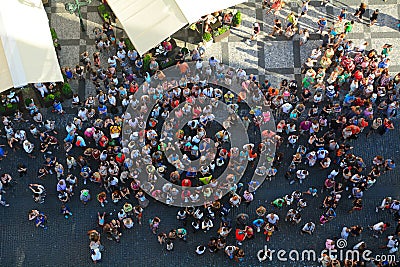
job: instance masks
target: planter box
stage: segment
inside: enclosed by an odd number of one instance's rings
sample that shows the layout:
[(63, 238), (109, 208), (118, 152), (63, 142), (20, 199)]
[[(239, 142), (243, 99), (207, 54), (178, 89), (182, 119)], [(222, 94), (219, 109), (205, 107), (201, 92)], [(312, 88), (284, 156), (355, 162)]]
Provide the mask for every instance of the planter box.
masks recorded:
[(8, 107), (6, 106), (2, 106), (0, 109), (0, 115), (5, 116), (11, 116), (15, 114), (15, 113), (18, 109), (18, 104), (14, 103), (15, 104), (11, 104), (13, 105)]
[(213, 39), (209, 40), (211, 41), (205, 41), (203, 38), (203, 43), (206, 48), (210, 47), (212, 45), (213, 41)]
[[(111, 24), (112, 17), (110, 7), (109, 9), (108, 5), (102, 4), (100, 5), (99, 5), (97, 9), (98, 9), (99, 16), (101, 17), (103, 21), (108, 23)], [(106, 14), (108, 14), (108, 19), (107, 19), (103, 16)]]
[(73, 93), (71, 92), (67, 94), (62, 93), (62, 97), (65, 99), (72, 99), (73, 97)]
[(210, 26), (212, 30), (213, 31), (221, 27), (222, 25), (220, 21), (218, 21), (215, 23), (210, 25)]
[(230, 30), (227, 30), (227, 31), (217, 36), (213, 36), (213, 39), (215, 43), (218, 42), (219, 42), (223, 39), (228, 37), (230, 34)]
[(52, 107), (54, 102), (55, 101), (44, 101), (43, 99), (43, 106), (46, 108)]

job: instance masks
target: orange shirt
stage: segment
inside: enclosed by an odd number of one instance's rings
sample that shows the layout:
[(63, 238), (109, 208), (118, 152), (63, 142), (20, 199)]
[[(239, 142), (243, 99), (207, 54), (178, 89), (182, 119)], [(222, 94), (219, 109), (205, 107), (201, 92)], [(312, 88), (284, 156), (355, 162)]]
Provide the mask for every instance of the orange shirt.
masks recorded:
[(181, 74), (186, 73), (188, 71), (189, 67), (187, 63), (185, 62), (181, 63), (178, 63), (178, 66), (180, 70)]

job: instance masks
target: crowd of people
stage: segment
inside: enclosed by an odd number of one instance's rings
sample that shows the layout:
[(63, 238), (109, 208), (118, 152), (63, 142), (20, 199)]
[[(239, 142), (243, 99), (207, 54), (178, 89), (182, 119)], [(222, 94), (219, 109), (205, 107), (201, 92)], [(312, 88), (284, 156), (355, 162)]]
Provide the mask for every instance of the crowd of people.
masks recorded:
[[(60, 214), (67, 219), (73, 215), (68, 203), (76, 193), (84, 206), (93, 199), (98, 202), (100, 210), (111, 202), (118, 207), (118, 213), (111, 215), (100, 211), (97, 215), (98, 228), (89, 231), (90, 255), (94, 263), (101, 261), (104, 248), (100, 236), (119, 242), (123, 233), (136, 225), (147, 228), (168, 251), (172, 251), (177, 240), (187, 241), (190, 235), (202, 230), (212, 236), (207, 244), (198, 244), (195, 254), (215, 253), (221, 249), (231, 259), (241, 263), (246, 257), (242, 244), (264, 233), (266, 242), (270, 241), (281, 224), (299, 225), (299, 234), (313, 235), (319, 228), (337, 218), (337, 208), (347, 201), (352, 201), (352, 208), (347, 212), (352, 213), (364, 209), (363, 198), (378, 183), (382, 175), (390, 175), (397, 163), (392, 159), (376, 155), (372, 162), (364, 162), (363, 158), (353, 152), (352, 140), (363, 134), (368, 138), (372, 135), (383, 135), (395, 127), (393, 122), (399, 107), (400, 73), (392, 77), (389, 73), (389, 68), (392, 45), (386, 43), (380, 51), (367, 49), (368, 43), (355, 44), (346, 37), (355, 21), (347, 20), (344, 9), (328, 33), (326, 19), (319, 19), (318, 28), (323, 40), (322, 46), (315, 48), (303, 66), (304, 79), (300, 81), (283, 79), (279, 85), (273, 85), (267, 80), (261, 81), (254, 75), (247, 75), (244, 70), (227, 67), (214, 57), (204, 58), (204, 48), (192, 50), (190, 64), (180, 57), (176, 66), (176, 76), (168, 76), (153, 58), (150, 63), (150, 73), (143, 73), (143, 61), (136, 51), (127, 49), (123, 39), (116, 40), (112, 27), (106, 23), (95, 32), (97, 50), (92, 59), (86, 51), (81, 56), (81, 62), (72, 70), (67, 66), (63, 70), (67, 80), (90, 78), (96, 89), (96, 95), (90, 95), (82, 102), (76, 94), (72, 100), (77, 114), (63, 129), (56, 129), (54, 120), (45, 119), (33, 101), (27, 108), (33, 122), (28, 133), (18, 125), (24, 120), (19, 111), (13, 119), (4, 115), (2, 120), (8, 147), (14, 150), (21, 148), (31, 157), (42, 156), (44, 160), (37, 173), (38, 181), (52, 175), (58, 179), (54, 188), (60, 201)], [(320, 170), (325, 177), (320, 184), (310, 185), (306, 191), (295, 190), (257, 208), (255, 214), (241, 213), (232, 217), (232, 210), (252, 203), (261, 181), (274, 179), (277, 174), (286, 178), (289, 185), (308, 183), (308, 177), (313, 170)], [(167, 231), (162, 229), (162, 218), (154, 217), (142, 224), (143, 215), (150, 202), (147, 195), (171, 205), (183, 206), (176, 215), (178, 227)], [(325, 249), (334, 249), (337, 238), (347, 239), (361, 234), (368, 227), (375, 238), (379, 238), (390, 229), (391, 222), (382, 221), (364, 225), (346, 225), (338, 235), (325, 241)], [(319, 221), (311, 221), (303, 215), (310, 198), (323, 196)], [(376, 211), (385, 210), (393, 214), (394, 221), (400, 221), (400, 201), (389, 196), (376, 206)], [(399, 251), (400, 223), (388, 235), (387, 244), (382, 246), (389, 254)], [(319, 259), (323, 266), (364, 266), (363, 262), (348, 259), (342, 263), (326, 254)], [(15, 181), (9, 173), (1, 175), (0, 192), (0, 204), (10, 206), (3, 197)], [(45, 203), (46, 189), (41, 183), (29, 184), (35, 203)], [(27, 217), (46, 230), (47, 215), (33, 208)], [(295, 31), (298, 18), (306, 15), (309, 1), (305, 1), (299, 15), (291, 14), (288, 19)], [(250, 134), (248, 141), (237, 147), (230, 144), (236, 134)], [(283, 1), (264, 2), (269, 12), (281, 10)], [(38, 84), (34, 85), (44, 98), (54, 84)], [(240, 180), (248, 165), (254, 172), (255, 180)], [(52, 152), (63, 148), (67, 154), (65, 161), (54, 156)], [(270, 259), (268, 250), (257, 253), (260, 262)], [(353, 249), (363, 252), (368, 247), (362, 240)], [(52, 108), (59, 114), (65, 113), (57, 100)], [(395, 262), (375, 262), (375, 266), (397, 266)], [(88, 183), (96, 184), (101, 188), (98, 193), (88, 189)], [(281, 22), (276, 21), (272, 35), (281, 32)], [(17, 168), (20, 176), (27, 175), (26, 167), (22, 164)], [(276, 132), (269, 129), (273, 115), (276, 123)], [(0, 160), (7, 156), (5, 149), (0, 146)], [(284, 210), (286, 215), (283, 221), (275, 210)], [(106, 52), (108, 57), (107, 62), (100, 62), (100, 56)], [(302, 30), (303, 38), (302, 43), (308, 42), (307, 32)], [(39, 147), (35, 147), (32, 137), (38, 140)], [(362, 5), (355, 15), (362, 16)], [(221, 113), (226, 107), (226, 116), (221, 119)], [(199, 160), (200, 164), (194, 168), (194, 160)], [(126, 108), (132, 112), (123, 113)], [(289, 158), (289, 165), (283, 161)]]

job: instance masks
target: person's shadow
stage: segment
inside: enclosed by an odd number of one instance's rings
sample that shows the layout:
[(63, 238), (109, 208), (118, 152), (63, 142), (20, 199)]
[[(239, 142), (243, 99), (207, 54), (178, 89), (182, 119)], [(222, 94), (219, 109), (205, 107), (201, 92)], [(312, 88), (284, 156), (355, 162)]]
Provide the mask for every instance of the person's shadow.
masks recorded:
[[(375, 26), (381, 27), (385, 26), (392, 29), (397, 31), (399, 30), (399, 26), (398, 26), (400, 21), (399, 18), (396, 18), (392, 16), (382, 13), (381, 14), (382, 10), (380, 10), (377, 21), (372, 27)], [(375, 11), (373, 10), (368, 9), (367, 12), (369, 11), (369, 16)], [(368, 18), (368, 24), (369, 22), (369, 17)]]
[[(373, 26), (374, 27), (380, 27), (384, 26), (388, 27), (397, 31), (399, 30), (399, 27), (400, 19), (383, 13), (382, 14), (383, 10), (380, 9), (380, 10), (377, 21)], [(354, 19), (356, 21), (354, 14), (358, 8), (358, 5), (355, 10), (354, 8), (349, 6), (346, 2), (336, 1), (337, 4), (334, 6), (338, 8), (342, 7), (346, 7), (348, 11), (348, 14), (347, 19), (351, 19), (350, 20)], [(369, 25), (370, 23), (370, 17), (375, 10), (376, 9), (373, 9), (367, 8), (366, 11), (363, 16), (361, 23), (365, 25)]]

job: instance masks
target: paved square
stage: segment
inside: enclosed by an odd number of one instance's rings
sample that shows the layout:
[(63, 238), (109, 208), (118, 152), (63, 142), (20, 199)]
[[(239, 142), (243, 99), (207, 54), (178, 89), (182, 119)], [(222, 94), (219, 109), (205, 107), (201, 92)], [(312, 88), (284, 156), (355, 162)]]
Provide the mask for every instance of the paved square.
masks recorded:
[[(262, 234), (257, 234), (253, 240), (244, 240), (243, 245), (246, 255), (243, 263), (236, 264), (222, 252), (197, 256), (194, 251), (199, 244), (207, 245), (211, 236), (217, 236), (216, 226), (208, 233), (200, 231), (193, 235), (190, 225), (188, 242), (174, 241), (174, 251), (167, 252), (164, 245), (158, 245), (156, 236), (151, 234), (147, 221), (154, 216), (162, 217), (161, 230), (166, 232), (182, 225), (176, 220), (177, 208), (167, 206), (150, 199), (150, 203), (145, 212), (142, 226), (136, 225), (132, 230), (124, 230), (120, 244), (107, 240), (102, 234), (102, 242), (106, 248), (101, 266), (275, 266), (280, 267), (315, 266), (319, 263), (301, 262), (258, 262), (256, 252), (267, 244), (269, 248), (277, 250), (283, 248), (287, 250), (303, 248), (319, 250), (324, 247), (326, 238), (339, 237), (342, 226), (360, 224), (366, 227), (373, 222), (384, 221), (393, 221), (393, 216), (386, 212), (375, 213), (375, 208), (387, 194), (400, 199), (400, 169), (397, 165), (394, 171), (378, 178), (377, 183), (365, 193), (363, 210), (348, 214), (352, 202), (347, 199), (348, 192), (343, 193), (345, 199), (337, 211), (338, 215), (334, 222), (320, 226), (318, 222), (321, 213), (322, 191), (318, 198), (308, 198), (309, 205), (303, 212), (303, 221), (297, 226), (284, 222), (268, 244)], [(10, 172), (18, 181), (15, 193), (7, 192), (7, 200), (12, 205), (7, 208), (0, 207), (0, 266), (93, 266), (88, 245), (87, 230), (97, 228), (97, 211), (107, 212), (107, 218), (114, 218), (120, 207), (109, 203), (102, 209), (95, 199), (85, 207), (75, 195), (69, 205), (75, 215), (65, 220), (60, 213), (60, 204), (55, 193), (55, 177), (39, 182), (34, 173), (42, 162), (41, 156), (33, 160), (24, 154), (16, 153), (0, 162), (1, 173)], [(308, 14), (299, 19), (299, 27), (310, 29), (311, 39), (304, 45), (299, 47), (299, 35), (289, 40), (282, 35), (274, 39), (267, 36), (272, 30), (273, 20), (278, 17), (286, 28), (286, 16), (293, 11), (297, 13), (300, 9), (300, 0), (289, 1), (276, 17), (271, 13), (266, 15), (260, 0), (251, 0), (232, 8), (242, 11), (243, 19), (241, 27), (232, 29), (229, 37), (206, 48), (205, 60), (212, 56), (236, 68), (242, 67), (249, 73), (255, 74), (260, 81), (268, 79), (274, 87), (278, 87), (282, 79), (301, 81), (301, 66), (312, 50), (323, 43), (316, 32), (318, 18), (325, 15), (329, 23), (337, 17), (342, 6), (348, 7), (348, 19), (354, 19), (353, 14), (360, 4), (360, 0), (334, 0), (334, 5), (321, 6), (319, 1), (311, 1)], [(60, 54), (60, 65), (73, 67), (79, 63), (79, 55), (84, 51), (95, 53), (93, 29), (103, 26), (97, 10), (100, 2), (95, 0), (87, 7), (81, 8), (87, 32), (81, 32), (78, 17), (65, 11), (64, 4), (74, 0), (51, 0), (46, 8), (51, 26), (55, 28), (62, 47)], [(385, 3), (380, 0), (367, 0), (368, 8), (362, 23), (356, 22), (348, 38), (358, 44), (367, 40), (370, 44), (367, 49), (376, 49), (379, 55), (383, 45), (388, 43), (393, 45), (390, 68), (392, 75), (400, 72), (400, 34), (397, 27), (400, 9), (400, 0), (389, 0)], [(324, 170), (314, 168), (304, 184), (289, 184), (284, 174), (292, 159), (293, 149), (285, 147), (280, 148), (284, 155), (284, 160), (275, 179), (265, 183), (256, 193), (254, 201), (247, 207), (243, 204), (237, 209), (233, 209), (230, 214), (232, 218), (242, 212), (250, 214), (253, 221), (256, 208), (260, 205), (267, 207), (267, 211), (277, 213), (283, 222), (287, 210), (273, 208), (269, 203), (276, 198), (297, 190), (304, 192), (312, 185), (321, 185), (326, 174)], [(394, 130), (382, 136), (375, 134), (366, 140), (364, 132), (357, 140), (347, 142), (353, 147), (352, 153), (361, 156), (369, 168), (376, 154), (399, 161), (400, 145), (399, 139), (400, 133), (399, 121), (397, 117)], [(362, 240), (367, 242), (367, 248), (372, 248), (376, 254), (388, 251), (375, 249), (386, 244), (386, 240), (373, 238), (369, 230), (365, 229), (361, 237), (348, 237), (349, 249)], [(27, 210), (36, 208), (50, 215), (48, 230), (37, 229), (27, 219)], [(27, 187), (28, 183), (43, 183), (49, 192), (45, 205), (35, 204)], [(67, 107), (71, 112), (60, 117), (47, 111), (46, 117), (55, 119), (61, 143), (64, 136), (66, 124), (75, 118), (78, 110)], [(95, 93), (95, 88), (89, 78), (84, 81), (73, 80), (70, 87), (82, 97)], [(300, 227), (307, 221), (317, 222), (317, 233), (313, 236), (299, 236)], [(251, 37), (253, 22), (260, 22), (262, 30), (257, 41), (252, 46), (244, 43)], [(377, 25), (368, 28), (369, 16), (378, 7), (381, 11)], [(21, 162), (27, 164), (29, 176), (17, 178), (17, 164)], [(227, 240), (228, 244), (235, 244), (235, 236), (231, 233)], [(107, 53), (101, 55), (101, 66), (106, 66)], [(98, 185), (88, 184), (92, 192), (99, 193)], [(59, 157), (64, 159), (64, 151), (57, 151)], [(127, 35), (119, 30), (117, 38)], [(32, 122), (25, 122), (24, 126), (27, 130)], [(396, 226), (392, 225), (390, 229), (391, 234)], [(136, 204), (134, 197), (128, 201)], [(196, 44), (187, 44), (191, 49)], [(181, 45), (186, 40), (179, 40)]]
[(273, 41), (265, 43), (264, 49), (265, 61), (265, 66), (269, 68), (293, 68), (294, 64), (293, 57), (294, 59), (293, 48), (293, 43), (290, 39), (289, 41)]
[(228, 47), (229, 51), (237, 51), (233, 54), (230, 54), (229, 59), (229, 65), (234, 66), (232, 67), (238, 68), (240, 67), (246, 69), (255, 68), (255, 70), (258, 66), (258, 55), (257, 46), (255, 42), (252, 42), (252, 45), (248, 45), (247, 43), (243, 42), (236, 42), (234, 43), (228, 43)]

